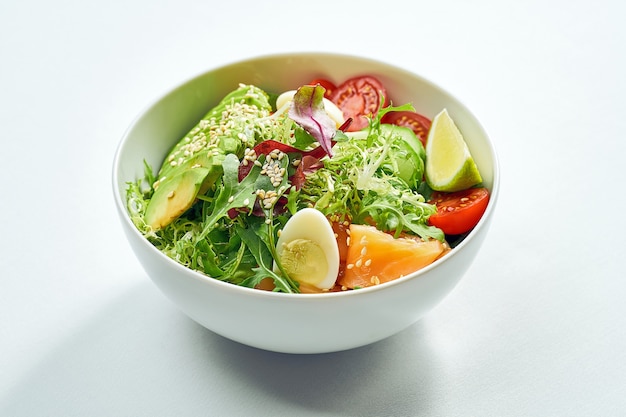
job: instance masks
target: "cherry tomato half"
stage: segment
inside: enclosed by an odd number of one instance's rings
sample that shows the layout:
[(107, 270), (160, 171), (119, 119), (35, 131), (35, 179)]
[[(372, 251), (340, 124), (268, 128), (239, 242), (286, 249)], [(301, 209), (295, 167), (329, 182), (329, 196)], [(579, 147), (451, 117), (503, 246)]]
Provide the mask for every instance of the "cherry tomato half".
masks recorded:
[(316, 79), (315, 79), (308, 83), (308, 85), (310, 85), (314, 86), (318, 84), (325, 88), (324, 98), (330, 99), (336, 88), (335, 84), (330, 81), (326, 79), (320, 78)]
[(428, 134), (431, 124), (431, 120), (424, 116), (418, 113), (410, 111), (392, 111), (387, 113), (382, 117), (381, 122), (382, 123), (394, 124), (400, 126), (407, 127), (413, 130), (415, 134), (419, 137), (423, 145), (425, 146)]
[(347, 131), (358, 131), (368, 126), (367, 116), (371, 117), (376, 114), (383, 103), (380, 102), (387, 97), (386, 90), (380, 81), (374, 77), (370, 76), (358, 76), (345, 81), (336, 88), (330, 99), (343, 111), (344, 119), (353, 118), (352, 124), (348, 127)]
[(486, 209), (489, 199), (489, 191), (485, 188), (473, 188), (452, 193), (434, 192), (429, 202), (436, 205), (437, 209), (437, 213), (430, 216), (429, 221), (430, 224), (439, 228), (446, 234), (455, 235), (464, 233), (470, 231), (479, 221)]

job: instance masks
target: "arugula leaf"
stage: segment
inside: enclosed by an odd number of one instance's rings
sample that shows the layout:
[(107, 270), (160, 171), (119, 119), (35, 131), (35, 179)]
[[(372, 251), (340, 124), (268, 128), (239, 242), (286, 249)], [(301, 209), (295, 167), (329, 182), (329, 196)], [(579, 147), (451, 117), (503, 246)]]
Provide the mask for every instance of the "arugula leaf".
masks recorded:
[(231, 209), (238, 209), (245, 208), (252, 209), (256, 198), (254, 193), (256, 189), (255, 184), (261, 168), (255, 165), (245, 178), (244, 177), (240, 183), (238, 178), (239, 172), (239, 160), (235, 154), (227, 154), (222, 163), (223, 169), (222, 183), (223, 185), (212, 205), (213, 211), (204, 221), (202, 233), (198, 236), (197, 241), (203, 240), (216, 225), (218, 220), (226, 216)]
[(272, 255), (273, 250), (268, 247), (268, 242), (274, 241), (267, 235), (274, 233), (272, 225), (264, 222), (258, 222), (255, 224), (249, 224), (248, 227), (236, 226), (235, 231), (246, 245), (259, 265), (255, 268), (251, 268), (254, 274), (242, 282), (243, 286), (254, 287), (264, 279), (269, 277), (273, 279), (275, 286), (275, 291), (280, 291), (290, 293), (299, 293), (298, 284), (289, 278), (276, 273), (273, 269), (274, 259)]
[(192, 260), (191, 269), (200, 269), (210, 276), (218, 279), (224, 275), (224, 271), (216, 264), (218, 257), (217, 255), (207, 240), (201, 240), (195, 245), (199, 256), (195, 256)]
[(293, 98), (293, 103), (289, 110), (289, 117), (297, 123), (316, 139), (329, 157), (332, 156), (332, 139), (337, 129), (335, 123), (326, 112), (323, 101), (325, 89), (321, 85), (312, 86), (306, 85), (299, 88)]

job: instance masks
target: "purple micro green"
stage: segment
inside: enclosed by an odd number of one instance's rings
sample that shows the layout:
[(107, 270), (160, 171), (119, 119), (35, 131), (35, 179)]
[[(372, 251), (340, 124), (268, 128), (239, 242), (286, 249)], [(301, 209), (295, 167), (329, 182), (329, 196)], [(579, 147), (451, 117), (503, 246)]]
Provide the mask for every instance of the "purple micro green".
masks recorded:
[(319, 85), (313, 86), (306, 85), (299, 88), (293, 98), (293, 103), (289, 110), (289, 117), (297, 123), (319, 142), (320, 145), (330, 158), (332, 155), (332, 139), (336, 132), (336, 124), (325, 111), (323, 99), (325, 91), (324, 87)]

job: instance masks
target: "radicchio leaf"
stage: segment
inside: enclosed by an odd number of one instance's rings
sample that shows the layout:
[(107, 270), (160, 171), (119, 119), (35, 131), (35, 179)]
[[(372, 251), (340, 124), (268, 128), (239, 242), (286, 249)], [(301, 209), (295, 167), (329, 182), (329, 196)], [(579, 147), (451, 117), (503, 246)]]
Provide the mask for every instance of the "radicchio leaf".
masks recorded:
[(314, 86), (306, 85), (299, 88), (293, 98), (293, 102), (289, 110), (289, 117), (297, 123), (317, 140), (322, 148), (330, 158), (332, 155), (332, 140), (337, 129), (335, 123), (325, 111), (323, 100), (325, 91), (324, 87), (318, 85)]
[[(300, 159), (307, 157), (311, 157), (317, 160), (321, 159), (326, 154), (324, 149), (320, 146), (308, 151), (304, 151), (278, 141), (272, 140), (266, 140), (258, 144), (253, 148), (256, 155), (267, 155), (272, 151), (276, 149), (289, 154), (296, 154), (300, 155)], [(252, 162), (247, 164), (241, 164), (239, 167), (239, 181), (242, 181), (248, 174), (253, 166)]]

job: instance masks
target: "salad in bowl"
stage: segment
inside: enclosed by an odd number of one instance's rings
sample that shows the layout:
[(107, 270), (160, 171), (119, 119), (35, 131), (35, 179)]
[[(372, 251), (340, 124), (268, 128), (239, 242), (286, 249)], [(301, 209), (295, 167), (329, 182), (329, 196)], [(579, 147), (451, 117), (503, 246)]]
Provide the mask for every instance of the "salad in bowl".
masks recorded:
[[(362, 58), (328, 54), (287, 54), (255, 58), (212, 70), (176, 88), (153, 105), (134, 122), (118, 149), (114, 166), (114, 185), (118, 209), (129, 241), (151, 278), (186, 314), (215, 332), (253, 346), (285, 352), (322, 352), (345, 349), (381, 339), (414, 322), (446, 295), (460, 278), (482, 243), (497, 195), (497, 164), (491, 143), (477, 121), (455, 98), (431, 83), (401, 69)], [(353, 336), (340, 335), (340, 325), (350, 325), (342, 312), (371, 308), (373, 300), (389, 310), (363, 326), (357, 325)], [(282, 305), (282, 320), (295, 320), (305, 328), (288, 338), (258, 321), (273, 316)], [(242, 303), (260, 313), (259, 318), (233, 313), (226, 302)], [(232, 314), (228, 319), (218, 318), (220, 311)], [(320, 341), (331, 334), (336, 340)]]

